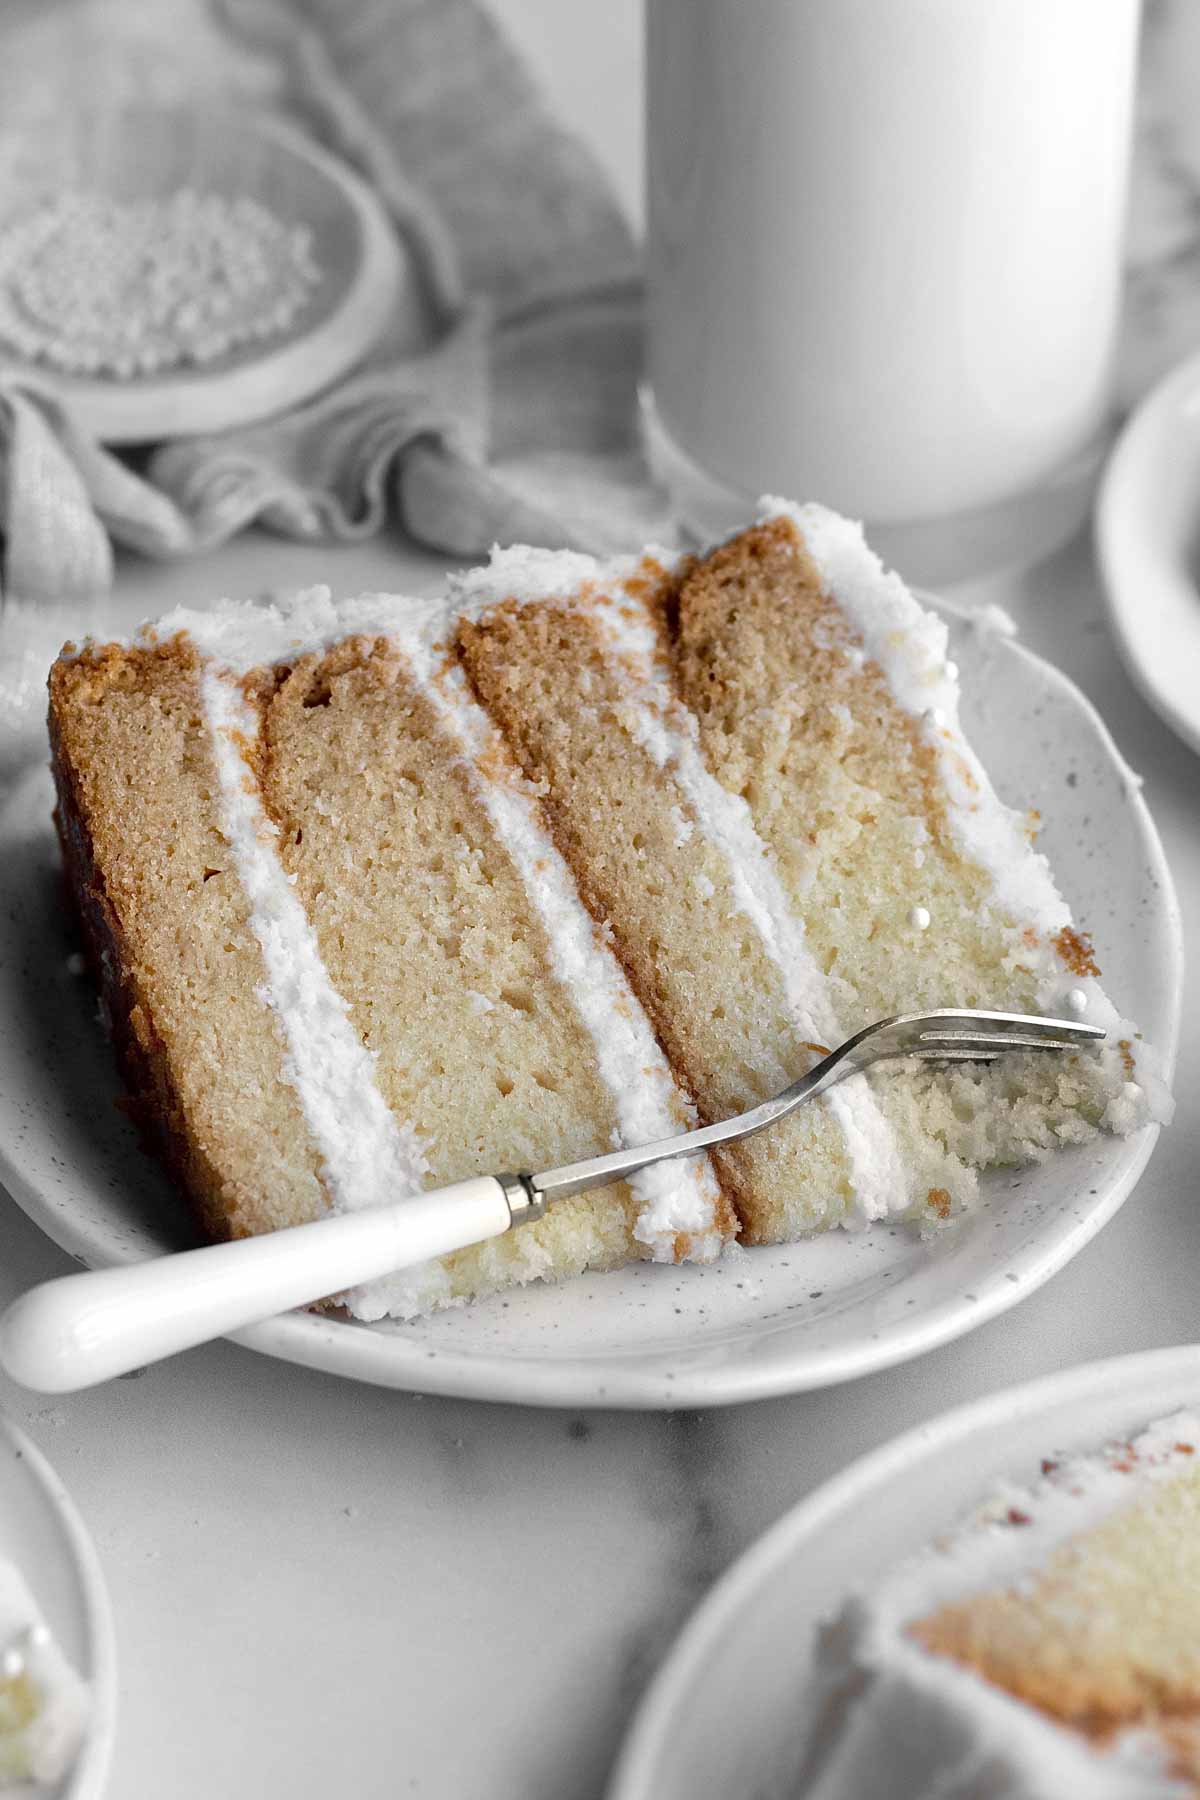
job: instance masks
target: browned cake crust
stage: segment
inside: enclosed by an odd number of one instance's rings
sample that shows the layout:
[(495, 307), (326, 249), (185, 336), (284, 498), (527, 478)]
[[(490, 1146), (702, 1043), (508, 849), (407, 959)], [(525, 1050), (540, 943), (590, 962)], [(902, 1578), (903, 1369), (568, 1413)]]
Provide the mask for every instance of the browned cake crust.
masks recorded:
[(81, 801), (79, 780), (68, 745), (79, 742), (71, 717), (79, 666), (58, 662), (51, 671), (49, 729), (56, 798), (54, 821), (61, 849), (66, 892), (81, 930), (85, 958), (98, 990), (125, 1091), (119, 1103), (137, 1127), (148, 1150), (158, 1156), (183, 1193), (193, 1201), (203, 1235), (216, 1238), (229, 1235), (221, 1197), (220, 1174), (192, 1139), (150, 1001), (136, 977), (120, 921), (109, 896)]
[[(283, 1077), (284, 1046), (270, 1015), (255, 997), (264, 977), (260, 953), (246, 923), (247, 905), (233, 877), (216, 823), (213, 768), (198, 713), (196, 652), (182, 639), (133, 650), (111, 645), (55, 664), (50, 677), (50, 727), (57, 821), (68, 885), (81, 921), (85, 953), (102, 995), (131, 1113), (150, 1148), (163, 1159), (210, 1237), (240, 1236), (317, 1214), (325, 1204), (316, 1153), (297, 1102)], [(286, 1156), (276, 1150), (280, 1131), (289, 1140)]]

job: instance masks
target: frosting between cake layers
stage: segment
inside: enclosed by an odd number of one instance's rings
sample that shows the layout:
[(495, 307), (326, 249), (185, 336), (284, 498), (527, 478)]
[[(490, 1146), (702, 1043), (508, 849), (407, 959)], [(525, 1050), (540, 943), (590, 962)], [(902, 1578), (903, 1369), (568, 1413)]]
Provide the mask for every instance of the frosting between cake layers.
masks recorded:
[[(259, 995), (278, 1017), (286, 1044), (284, 1067), (322, 1159), (323, 1174), (334, 1205), (347, 1210), (377, 1204), (423, 1189), (429, 1170), (415, 1131), (392, 1115), (377, 1085), (372, 1054), (364, 1047), (350, 1019), (346, 1002), (331, 983), (312, 927), (283, 868), (276, 849), (277, 829), (266, 813), (246, 762), (245, 748), (258, 738), (259, 718), (230, 674), (212, 661), (201, 671), (200, 698), (210, 735), (220, 794), (219, 825), (231, 848), (239, 880), (250, 903), (250, 926), (261, 948), (267, 978)], [(444, 1273), (433, 1263), (386, 1279), (411, 1291), (413, 1303), (429, 1304), (448, 1284)], [(347, 1297), (352, 1310), (364, 1317), (381, 1316), (383, 1304), (376, 1310), (370, 1286)]]
[[(400, 641), (421, 690), (460, 749), (470, 771), (474, 787), (545, 928), (555, 976), (567, 990), (594, 1044), (598, 1067), (617, 1114), (620, 1144), (636, 1145), (671, 1136), (696, 1124), (694, 1110), (678, 1089), (664, 1055), (616, 957), (598, 942), (593, 921), (580, 899), (572, 873), (537, 817), (536, 803), (509, 762), (497, 730), (469, 692), (462, 670), (452, 666), (439, 670), (435, 644), (442, 611), (433, 608), (429, 629), (406, 631)], [(628, 1179), (641, 1208), (634, 1234), (660, 1261), (673, 1261), (676, 1233), (690, 1236), (692, 1259), (710, 1260), (720, 1252), (721, 1239), (713, 1224), (719, 1189), (707, 1157), (640, 1170)], [(508, 780), (485, 774), (480, 761), (486, 755), (511, 772)]]
[(808, 1800), (856, 1800), (864, 1793), (884, 1791), (894, 1800), (1055, 1800), (1078, 1794), (1102, 1800), (1182, 1800), (1193, 1788), (1170, 1777), (1163, 1748), (1146, 1729), (1125, 1729), (1102, 1748), (947, 1657), (930, 1654), (906, 1634), (906, 1627), (954, 1601), (1030, 1578), (1060, 1546), (1092, 1528), (1151, 1486), (1195, 1466), (1200, 1447), (1200, 1416), (1185, 1410), (1153, 1424), (1130, 1444), (1111, 1445), (1100, 1455), (1057, 1458), (1032, 1488), (1003, 1484), (962, 1528), (901, 1564), (872, 1594), (853, 1597), (820, 1636), (803, 1792)]
[[(592, 602), (614, 649), (636, 682), (625, 715), (635, 740), (661, 769), (669, 769), (695, 812), (702, 832), (723, 857), (738, 906), (752, 922), (783, 983), (788, 1008), (800, 1039), (834, 1046), (845, 1036), (836, 1019), (827, 981), (807, 947), (802, 923), (792, 914), (769, 849), (756, 830), (748, 803), (718, 783), (704, 762), (695, 721), (670, 690), (668, 677), (658, 667), (656, 632), (645, 606), (621, 584), (604, 579)], [(857, 1217), (865, 1222), (883, 1218), (908, 1206), (907, 1184), (892, 1131), (865, 1080), (851, 1078), (821, 1098), (841, 1129), (850, 1163)]]

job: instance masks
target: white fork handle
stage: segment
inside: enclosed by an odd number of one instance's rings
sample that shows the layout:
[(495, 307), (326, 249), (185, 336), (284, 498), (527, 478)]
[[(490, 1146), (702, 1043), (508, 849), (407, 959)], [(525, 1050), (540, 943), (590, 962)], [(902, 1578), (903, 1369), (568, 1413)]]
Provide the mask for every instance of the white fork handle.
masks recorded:
[(330, 1215), (309, 1224), (167, 1256), (124, 1267), (66, 1276), (43, 1284), (17, 1299), (0, 1318), (0, 1365), (16, 1381), (31, 1389), (56, 1393), (85, 1388), (245, 1326), (397, 1270), (501, 1234), (513, 1221), (502, 1182), (486, 1175), (354, 1213)]

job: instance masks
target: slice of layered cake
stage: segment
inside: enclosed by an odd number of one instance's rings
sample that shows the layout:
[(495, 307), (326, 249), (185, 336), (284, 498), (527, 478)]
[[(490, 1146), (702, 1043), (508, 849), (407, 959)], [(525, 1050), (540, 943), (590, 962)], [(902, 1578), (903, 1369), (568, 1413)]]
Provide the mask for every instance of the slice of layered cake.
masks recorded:
[(897, 1569), (873, 1594), (853, 1599), (821, 1636), (812, 1742), (800, 1790), (808, 1800), (854, 1800), (879, 1792), (899, 1800), (986, 1800), (1018, 1793), (1025, 1800), (1159, 1800), (1200, 1794), (1200, 1417), (1184, 1411), (1090, 1457), (1048, 1457), (1034, 1486), (1001, 1488), (963, 1527)]
[(946, 632), (870, 554), (856, 528), (822, 510), (771, 506), (760, 524), (701, 561), (649, 555), (603, 564), (567, 553), (504, 551), (436, 602), (372, 596), (336, 604), (318, 589), (281, 608), (231, 605), (171, 615), (133, 641), (64, 653), (51, 674), (51, 726), (65, 859), (135, 1109), (214, 1235), (255, 1232), (486, 1171), (539, 1168), (719, 1118), (770, 1095), (870, 1018), (931, 1004), (1082, 1013), (1111, 1034), (1103, 1053), (851, 1081), (750, 1143), (556, 1204), (540, 1223), (350, 1297), (360, 1316), (403, 1315), (519, 1282), (646, 1258), (712, 1258), (731, 1237), (775, 1242), (818, 1227), (905, 1214), (937, 1224), (972, 1200), (977, 1171), (1166, 1115), (1151, 1056), (1101, 992), (1092, 955), (1021, 822), (999, 802), (957, 727), (957, 674), (946, 660)]

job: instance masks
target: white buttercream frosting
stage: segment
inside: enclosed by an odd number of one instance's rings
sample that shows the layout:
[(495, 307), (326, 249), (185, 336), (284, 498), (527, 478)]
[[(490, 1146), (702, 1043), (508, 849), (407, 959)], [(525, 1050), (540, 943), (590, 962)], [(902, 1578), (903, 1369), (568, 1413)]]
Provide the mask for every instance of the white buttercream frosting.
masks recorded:
[(821, 1635), (810, 1712), (811, 1740), (803, 1790), (806, 1800), (858, 1800), (861, 1795), (885, 1792), (894, 1800), (1061, 1800), (1069, 1794), (1104, 1800), (1181, 1800), (1192, 1788), (1169, 1777), (1163, 1749), (1147, 1731), (1125, 1730), (1103, 1750), (949, 1658), (928, 1654), (905, 1630), (949, 1603), (1030, 1578), (1060, 1546), (1132, 1503), (1149, 1487), (1196, 1465), (1200, 1447), (1200, 1417), (1184, 1410), (1147, 1428), (1132, 1444), (1114, 1444), (1098, 1455), (1051, 1459), (1033, 1486), (1001, 1485), (964, 1527), (903, 1563), (872, 1594), (854, 1596)]
[[(536, 798), (514, 768), (494, 725), (470, 693), (461, 670), (437, 654), (437, 618), (433, 630), (407, 632), (402, 645), (409, 669), (469, 768), (474, 787), (546, 930), (554, 974), (569, 994), (593, 1042), (599, 1071), (613, 1103), (618, 1125), (618, 1144), (638, 1145), (673, 1136), (697, 1123), (693, 1109), (678, 1089), (666, 1059), (615, 955), (599, 941), (593, 920), (580, 899), (572, 873), (541, 821)], [(634, 1234), (661, 1262), (674, 1260), (677, 1233), (692, 1238), (692, 1256), (708, 1261), (719, 1253), (722, 1241), (713, 1220), (720, 1193), (707, 1157), (640, 1170), (629, 1181), (641, 1206)]]
[[(668, 771), (694, 811), (702, 833), (722, 856), (737, 906), (751, 922), (781, 979), (798, 1040), (835, 1046), (845, 1036), (836, 1017), (826, 977), (807, 947), (802, 922), (792, 913), (769, 848), (757, 832), (748, 803), (718, 782), (704, 762), (695, 718), (675, 697), (666, 671), (661, 668), (654, 624), (644, 603), (607, 570), (589, 604), (630, 679), (630, 694), (623, 715), (634, 739), (660, 769)], [(906, 1208), (908, 1201), (906, 1178), (892, 1132), (864, 1078), (854, 1077), (830, 1091), (823, 1102), (840, 1126), (850, 1161), (855, 1205), (859, 1219), (870, 1222)]]
[[(261, 949), (266, 978), (259, 995), (279, 1019), (286, 1046), (284, 1074), (295, 1090), (322, 1161), (322, 1175), (334, 1207), (348, 1210), (393, 1200), (425, 1188), (429, 1170), (415, 1131), (390, 1111), (376, 1083), (373, 1055), (365, 1048), (323, 961), (316, 935), (279, 859), (276, 827), (267, 815), (245, 755), (259, 735), (259, 717), (233, 674), (212, 660), (201, 669), (200, 697), (211, 740), (219, 790), (218, 824), (231, 849), (240, 884), (250, 904), (250, 925)], [(446, 1280), (424, 1270), (418, 1282), (424, 1300)], [(350, 1295), (351, 1308), (371, 1317), (371, 1299), (365, 1289)], [(406, 1287), (415, 1279), (406, 1272), (400, 1279)]]

